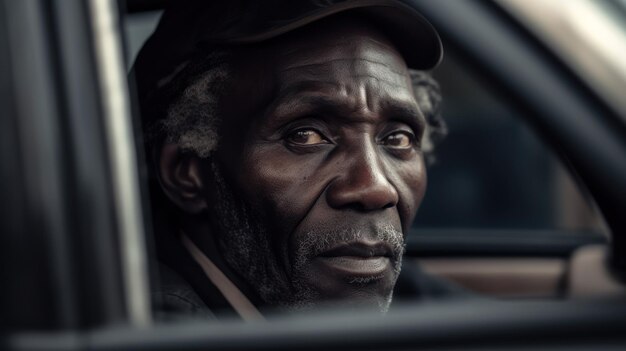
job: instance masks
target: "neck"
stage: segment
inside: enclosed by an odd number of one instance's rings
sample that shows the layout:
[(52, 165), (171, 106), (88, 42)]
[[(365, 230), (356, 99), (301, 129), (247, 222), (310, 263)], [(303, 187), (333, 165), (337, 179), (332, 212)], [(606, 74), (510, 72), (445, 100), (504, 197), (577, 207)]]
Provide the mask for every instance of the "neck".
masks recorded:
[(231, 269), (221, 253), (221, 248), (213, 229), (206, 221), (199, 221), (197, 218), (192, 220), (186, 219), (181, 222), (186, 225), (181, 225), (180, 231), (187, 236), (204, 255), (211, 260), (220, 271), (256, 306), (262, 305), (262, 301), (245, 280)]

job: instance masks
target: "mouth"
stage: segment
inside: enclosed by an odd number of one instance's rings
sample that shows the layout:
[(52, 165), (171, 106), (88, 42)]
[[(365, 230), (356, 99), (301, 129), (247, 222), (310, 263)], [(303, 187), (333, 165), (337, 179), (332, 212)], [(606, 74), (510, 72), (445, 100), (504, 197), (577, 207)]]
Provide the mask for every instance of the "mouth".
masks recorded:
[(318, 255), (315, 260), (334, 275), (342, 277), (351, 283), (367, 283), (382, 279), (393, 269), (391, 263), (393, 256), (391, 248), (386, 244), (382, 242), (359, 242), (346, 243), (335, 247)]

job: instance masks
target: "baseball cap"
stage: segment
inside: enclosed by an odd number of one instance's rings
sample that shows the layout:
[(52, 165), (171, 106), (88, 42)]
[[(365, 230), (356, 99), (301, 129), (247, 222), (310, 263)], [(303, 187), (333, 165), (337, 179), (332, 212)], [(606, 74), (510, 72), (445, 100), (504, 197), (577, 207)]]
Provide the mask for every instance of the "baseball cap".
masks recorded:
[(139, 100), (142, 101), (156, 89), (160, 80), (173, 74), (177, 66), (201, 50), (213, 46), (241, 45), (257, 43), (272, 39), (333, 15), (350, 12), (362, 17), (386, 35), (403, 56), (409, 68), (427, 70), (437, 67), (443, 55), (443, 49), (438, 33), (430, 23), (406, 1), (396, 0), (200, 0), (170, 0), (155, 31), (141, 49), (133, 67)]

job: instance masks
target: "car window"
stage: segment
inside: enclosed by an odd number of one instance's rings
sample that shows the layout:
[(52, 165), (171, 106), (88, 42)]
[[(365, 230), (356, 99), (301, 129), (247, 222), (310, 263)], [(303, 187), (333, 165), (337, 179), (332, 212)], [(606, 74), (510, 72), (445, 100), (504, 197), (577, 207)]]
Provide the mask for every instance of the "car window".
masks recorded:
[(414, 224), (416, 228), (534, 229), (557, 229), (602, 231), (602, 220), (585, 193), (558, 157), (527, 123), (522, 111), (477, 73), (453, 50), (448, 50), (442, 64), (434, 73), (441, 86), (444, 100), (442, 104), (443, 114), (449, 129), (449, 134), (436, 150), (436, 161), (429, 169), (429, 185), (426, 196)]
[(140, 12), (127, 14), (124, 18), (123, 27), (124, 33), (124, 37), (126, 44), (126, 61), (129, 68), (132, 64), (138, 52), (145, 41), (154, 30), (163, 12), (158, 10), (154, 10), (152, 11)]
[[(555, 229), (604, 231), (602, 219), (594, 208), (593, 203), (549, 146), (545, 144), (527, 124), (519, 111), (483, 79), (452, 50), (447, 49), (444, 62), (433, 72), (441, 87), (444, 98), (442, 106), (444, 118), (449, 128), (449, 135), (436, 149), (434, 162), (428, 169), (428, 190), (414, 224), (415, 228), (528, 229)], [(161, 10), (127, 14), (124, 23), (127, 46), (127, 61), (129, 69), (140, 48), (156, 26), (161, 15)]]
[[(454, 47), (447, 47), (443, 63), (432, 73), (440, 86), (443, 95), (442, 112), (449, 134), (435, 148), (433, 160), (428, 166), (428, 188), (409, 235), (406, 258), (416, 258), (417, 265), (434, 276), (441, 276), (472, 291), (501, 297), (555, 297), (564, 295), (559, 283), (566, 272), (566, 258), (578, 247), (587, 244), (604, 242), (607, 230), (591, 199), (561, 158), (554, 152), (549, 140), (543, 140), (529, 124), (522, 108), (500, 91)], [(154, 29), (161, 15), (160, 11), (129, 13), (124, 20), (127, 67), (129, 71), (141, 46)], [(476, 264), (477, 270), (469, 275), (480, 275), (480, 279), (468, 278), (462, 267), (474, 265), (462, 262), (451, 270), (422, 258), (471, 257), (475, 259), (493, 255), (525, 260), (527, 256), (544, 257), (548, 261), (537, 261), (521, 267), (515, 262), (492, 261)], [(527, 270), (544, 277), (543, 287), (536, 289), (520, 289), (515, 287), (517, 282), (526, 278), (512, 273)], [(505, 266), (512, 266), (502, 272), (511, 279), (499, 281), (491, 277), (484, 279), (487, 270), (480, 267)], [(413, 260), (407, 260), (404, 271), (410, 271)], [(563, 234), (569, 237), (563, 245)]]

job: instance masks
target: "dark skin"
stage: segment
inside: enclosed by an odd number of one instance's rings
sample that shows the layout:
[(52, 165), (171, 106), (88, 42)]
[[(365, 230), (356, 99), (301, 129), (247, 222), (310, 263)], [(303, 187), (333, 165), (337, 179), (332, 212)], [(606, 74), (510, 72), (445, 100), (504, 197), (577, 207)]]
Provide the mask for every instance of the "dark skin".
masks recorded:
[[(426, 175), (420, 143), (424, 131), (425, 121), (416, 103), (406, 65), (402, 57), (385, 37), (356, 21), (335, 21), (331, 20), (258, 48), (248, 49), (235, 64), (234, 83), (223, 103), (224, 124), (216, 157), (236, 194), (260, 211), (271, 229), (275, 259), (287, 277), (296, 273), (323, 300), (351, 298), (366, 301), (382, 301), (391, 293), (397, 274), (390, 245), (374, 235), (375, 229), (384, 226), (406, 234), (423, 197), (426, 186)], [(199, 215), (210, 211), (212, 200), (212, 175), (204, 160), (180, 152), (174, 143), (163, 146), (160, 154), (161, 182), (167, 194), (183, 211), (183, 227), (224, 270), (229, 271), (206, 233), (211, 231), (209, 216)], [(362, 233), (357, 240), (332, 242), (326, 251), (310, 258), (297, 273), (293, 269), (298, 253), (297, 249), (307, 233), (332, 230), (341, 227)], [(231, 274), (244, 291), (251, 291), (242, 278)], [(366, 278), (367, 284), (355, 283), (355, 277)]]

